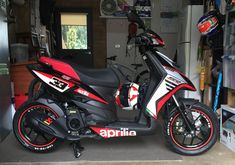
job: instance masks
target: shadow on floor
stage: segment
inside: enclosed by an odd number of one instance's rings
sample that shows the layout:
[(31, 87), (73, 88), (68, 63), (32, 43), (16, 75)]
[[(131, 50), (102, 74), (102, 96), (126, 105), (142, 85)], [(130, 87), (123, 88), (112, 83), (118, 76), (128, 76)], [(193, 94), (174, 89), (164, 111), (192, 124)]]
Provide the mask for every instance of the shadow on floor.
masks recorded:
[(82, 155), (79, 159), (74, 159), (72, 147), (69, 143), (62, 143), (61, 146), (51, 153), (41, 154), (31, 152), (23, 148), (17, 141), (12, 132), (0, 145), (0, 163), (13, 162), (57, 162), (90, 161), (148, 161), (171, 160), (180, 160), (183, 158), (181, 156), (173, 152), (166, 147), (162, 134), (162, 130), (160, 126), (157, 129), (157, 134), (153, 136), (137, 137), (132, 137), (118, 138), (97, 140), (93, 139), (83, 139), (81, 142), (82, 146), (86, 148)]

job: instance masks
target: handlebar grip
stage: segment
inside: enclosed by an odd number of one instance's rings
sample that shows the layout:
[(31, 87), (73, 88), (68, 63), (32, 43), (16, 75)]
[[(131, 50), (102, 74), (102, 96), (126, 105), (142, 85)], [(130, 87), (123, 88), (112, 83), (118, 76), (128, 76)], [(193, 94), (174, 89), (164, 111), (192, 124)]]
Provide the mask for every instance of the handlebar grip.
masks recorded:
[(142, 40), (141, 37), (137, 36), (139, 37), (135, 37), (135, 44), (140, 45), (142, 44)]

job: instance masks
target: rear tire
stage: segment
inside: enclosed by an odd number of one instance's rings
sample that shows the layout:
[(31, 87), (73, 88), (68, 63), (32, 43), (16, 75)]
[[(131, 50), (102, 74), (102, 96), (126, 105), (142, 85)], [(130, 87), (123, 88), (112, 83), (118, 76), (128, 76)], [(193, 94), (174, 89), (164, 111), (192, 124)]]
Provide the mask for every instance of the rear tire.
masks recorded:
[[(190, 110), (192, 111), (194, 121), (195, 129), (195, 133), (191, 134), (188, 132), (180, 114), (177, 109), (177, 107), (173, 108), (173, 109), (169, 115), (168, 119), (165, 121), (164, 128), (164, 135), (168, 144), (170, 148), (171, 149), (176, 152), (185, 155), (198, 155), (203, 153), (207, 151), (216, 143), (218, 135), (218, 121), (216, 116), (212, 110), (212, 109), (201, 103), (197, 103), (193, 105), (192, 105)], [(188, 108), (190, 105), (185, 104)]]
[(51, 116), (57, 119), (58, 115), (58, 114), (50, 108), (49, 107), (39, 103), (35, 102), (27, 102), (22, 105), (19, 108), (16, 112), (14, 116), (13, 123), (13, 129), (15, 136), (22, 146), (31, 151), (36, 152), (41, 152), (41, 153), (45, 152), (49, 152), (53, 151), (60, 142), (58, 139), (50, 135), (41, 132), (33, 128), (27, 119), (27, 114), (31, 112), (36, 110), (41, 112), (42, 113), (46, 113)]

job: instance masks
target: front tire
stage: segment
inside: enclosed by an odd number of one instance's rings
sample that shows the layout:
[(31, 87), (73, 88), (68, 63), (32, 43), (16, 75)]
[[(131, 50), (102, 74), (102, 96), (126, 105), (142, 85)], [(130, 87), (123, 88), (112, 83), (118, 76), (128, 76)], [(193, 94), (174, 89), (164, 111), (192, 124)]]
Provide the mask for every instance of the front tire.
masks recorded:
[(207, 151), (216, 143), (218, 135), (218, 121), (216, 116), (212, 110), (212, 109), (201, 103), (197, 103), (195, 104), (190, 106), (191, 105), (187, 105), (185, 106), (190, 107), (193, 117), (195, 130), (194, 133), (187, 131), (187, 129), (185, 124), (176, 106), (169, 115), (169, 116), (164, 125), (164, 134), (167, 142), (170, 148), (174, 151), (181, 154), (186, 155), (198, 155), (203, 153)]
[(27, 117), (28, 114), (33, 111), (37, 111), (41, 113), (45, 113), (53, 118), (59, 118), (58, 114), (49, 107), (45, 105), (35, 102), (27, 102), (22, 105), (19, 108), (16, 112), (14, 116), (13, 123), (13, 129), (15, 136), (22, 146), (31, 151), (36, 152), (49, 152), (53, 151), (60, 141), (56, 138), (48, 134), (42, 132), (34, 128), (30, 123)]

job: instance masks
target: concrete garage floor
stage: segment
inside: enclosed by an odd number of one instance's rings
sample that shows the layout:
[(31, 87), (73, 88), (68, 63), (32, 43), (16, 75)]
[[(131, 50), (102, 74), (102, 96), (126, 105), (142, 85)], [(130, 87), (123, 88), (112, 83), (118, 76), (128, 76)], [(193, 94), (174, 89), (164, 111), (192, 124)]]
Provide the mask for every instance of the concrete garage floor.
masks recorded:
[(18, 143), (12, 132), (0, 145), (0, 163), (8, 163), (10, 164), (28, 162), (50, 162), (50, 163), (62, 161), (63, 162), (75, 162), (73, 163), (88, 161), (131, 161), (140, 162), (138, 161), (147, 162), (151, 161), (153, 162), (157, 161), (170, 160), (182, 160), (181, 156), (169, 150), (165, 145), (161, 131), (160, 124), (157, 129), (158, 134), (153, 136), (137, 137), (114, 138), (98, 140), (92, 139), (83, 139), (81, 142), (82, 146), (85, 147), (85, 151), (82, 152), (82, 156), (78, 159), (74, 159), (72, 147), (68, 142), (64, 143), (53, 152), (44, 154), (33, 153), (25, 149)]
[[(119, 160), (113, 161), (104, 161), (106, 160), (100, 161), (91, 161), (77, 160), (75, 161), (73, 160), (65, 162), (35, 162), (19, 162), (15, 163), (11, 162), (5, 163), (0, 163), (2, 165), (98, 165), (120, 165), (124, 164), (131, 165), (147, 165), (145, 164), (152, 165), (194, 165), (198, 164), (199, 165), (235, 165), (235, 153), (228, 149), (223, 145), (218, 142), (217, 143), (213, 148), (213, 149), (206, 153), (202, 155), (198, 156), (192, 156), (194, 157), (188, 156), (181, 156), (182, 160), (160, 160), (152, 161), (154, 160), (144, 161), (117, 161)], [(14, 154), (12, 153), (7, 153), (10, 155), (14, 156)], [(65, 156), (66, 155), (61, 155), (61, 158)], [(1, 155), (0, 159), (1, 157), (2, 159), (2, 153)]]
[[(157, 147), (155, 143), (151, 144), (155, 138), (159, 138), (158, 136), (154, 136), (147, 138), (150, 143), (147, 142), (140, 138), (134, 139), (129, 138), (121, 140), (122, 139), (117, 140), (117, 144), (113, 144), (112, 140), (97, 142), (98, 141), (89, 140), (83, 143), (87, 150), (83, 152), (83, 156), (79, 159), (74, 159), (72, 153), (71, 148), (68, 144), (64, 144), (58, 149), (55, 152), (47, 154), (37, 154), (29, 152), (23, 149), (19, 146), (14, 137), (11, 134), (0, 146), (0, 164), (3, 165), (5, 164), (10, 165), (27, 165), (63, 165), (61, 164), (69, 165), (93, 165), (97, 164), (104, 165), (118, 165), (122, 164), (135, 165), (143, 165), (147, 164), (152, 165), (193, 165), (197, 164), (202, 165), (235, 165), (235, 153), (230, 150), (223, 145), (218, 142), (211, 150), (204, 154), (199, 156), (184, 156), (178, 155), (170, 151), (166, 148), (162, 142), (163, 139), (157, 140)], [(88, 143), (92, 143), (89, 147)], [(139, 145), (136, 143), (140, 143)]]
[(152, 165), (197, 165), (195, 164), (204, 165), (235, 165), (235, 153), (231, 151), (218, 142), (214, 147), (213, 149), (203, 155), (191, 157), (192, 156), (182, 156), (182, 160), (166, 160), (160, 161), (162, 160), (156, 161), (96, 161), (98, 162), (80, 160), (68, 162), (39, 162), (30, 163), (32, 162), (5, 163), (0, 163), (2, 165), (53, 165), (120, 165), (124, 164), (131, 165), (147, 165), (145, 164)]

